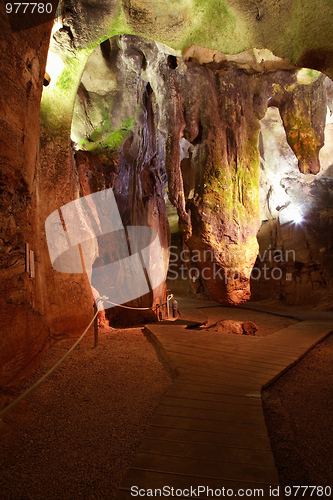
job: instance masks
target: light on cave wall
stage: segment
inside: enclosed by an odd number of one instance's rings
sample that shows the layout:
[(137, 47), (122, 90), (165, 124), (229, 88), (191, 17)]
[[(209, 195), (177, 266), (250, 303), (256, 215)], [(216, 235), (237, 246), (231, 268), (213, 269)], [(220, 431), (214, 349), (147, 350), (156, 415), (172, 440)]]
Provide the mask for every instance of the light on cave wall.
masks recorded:
[(58, 78), (62, 72), (64, 68), (64, 63), (60, 57), (56, 54), (50, 50), (49, 49), (46, 66), (46, 71), (47, 73), (50, 77), (50, 82), (49, 87), (52, 88), (55, 84)]
[[(46, 73), (49, 78), (48, 85), (44, 85), (46, 86), (53, 87), (64, 68), (64, 63), (60, 57), (49, 48), (47, 59), (46, 68)], [(62, 23), (61, 18), (57, 17), (54, 22), (51, 33), (51, 41), (53, 36), (58, 30), (62, 28)]]
[(280, 224), (292, 223), (299, 224), (303, 221), (303, 215), (301, 209), (293, 203), (290, 203), (287, 207), (283, 208), (279, 213), (279, 220)]

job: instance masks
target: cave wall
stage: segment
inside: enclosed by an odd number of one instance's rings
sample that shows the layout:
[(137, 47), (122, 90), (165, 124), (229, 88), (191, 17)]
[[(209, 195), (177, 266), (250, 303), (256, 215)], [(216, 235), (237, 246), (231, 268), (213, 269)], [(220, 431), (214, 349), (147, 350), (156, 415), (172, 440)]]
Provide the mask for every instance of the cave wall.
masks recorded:
[[(39, 173), (37, 167), (39, 151), (39, 113), (46, 60), (52, 23), (46, 23), (27, 30), (14, 32), (5, 13), (5, 6), (2, 2), (0, 6), (1, 18), (0, 43), (1, 57), (0, 86), (0, 148), (1, 152), (0, 205), (0, 298), (1, 316), (0, 341), (0, 385), (8, 385), (21, 379), (15, 377), (25, 368), (29, 374), (38, 366), (43, 349), (48, 341), (49, 332), (46, 320), (48, 305), (44, 300), (44, 294), (39, 266), (43, 258), (41, 251), (41, 236), (39, 230)], [(30, 279), (25, 266), (25, 243), (28, 243), (35, 256), (36, 276)]]

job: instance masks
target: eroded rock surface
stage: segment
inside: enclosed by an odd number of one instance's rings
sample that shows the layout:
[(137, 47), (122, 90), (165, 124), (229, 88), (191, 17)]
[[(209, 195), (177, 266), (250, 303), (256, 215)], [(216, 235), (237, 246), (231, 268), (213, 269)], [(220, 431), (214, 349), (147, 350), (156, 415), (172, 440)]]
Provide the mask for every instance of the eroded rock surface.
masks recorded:
[[(150, 85), (139, 77), (137, 69), (144, 65), (144, 56), (134, 45), (126, 52), (120, 50), (113, 39), (104, 43), (90, 58), (79, 89), (75, 109), (75, 118), (72, 129), (72, 136), (78, 141), (75, 146), (75, 161), (79, 177), (81, 196), (112, 187), (116, 199), (123, 226), (149, 226), (157, 231), (163, 254), (165, 277), (167, 272), (169, 252), (169, 228), (165, 207), (165, 184), (158, 160), (158, 151), (156, 135), (156, 100)], [(127, 306), (136, 308), (153, 307), (154, 312), (148, 311), (113, 308), (107, 310), (106, 314), (112, 325), (137, 324), (155, 320), (161, 315), (165, 315), (165, 307), (157, 307), (166, 301), (166, 286), (165, 281), (146, 295), (127, 304)], [(97, 249), (96, 254), (92, 259), (102, 259), (101, 249)], [(96, 75), (96, 66), (102, 70)], [(151, 268), (148, 272), (153, 273), (157, 271)]]
[[(332, 106), (332, 82), (327, 78), (325, 82), (327, 103), (327, 112), (325, 130), (325, 144), (319, 154), (321, 169), (317, 175), (299, 173), (298, 160), (288, 143), (279, 111), (276, 107), (270, 107), (261, 123), (261, 135), (259, 143), (261, 159), (260, 200), (263, 222), (258, 235), (260, 250), (252, 275), (251, 286), (253, 299), (270, 299), (282, 301), (292, 305), (307, 304), (314, 307), (330, 308), (332, 301), (333, 278), (331, 265), (333, 253), (332, 228), (332, 116), (330, 110)], [(316, 100), (312, 99), (312, 106), (316, 107)]]
[[(190, 268), (196, 277), (191, 286), (196, 293), (204, 293), (215, 300), (225, 303), (239, 304), (250, 297), (249, 277), (258, 251), (256, 236), (260, 223), (258, 199), (259, 187), (259, 160), (258, 145), (259, 121), (264, 115), (269, 105), (278, 106), (286, 127), (286, 134), (297, 153), (300, 171), (316, 173), (319, 165), (318, 152), (324, 141), (324, 129), (326, 109), (324, 78), (317, 73), (310, 81), (301, 82), (298, 70), (269, 71), (269, 64), (264, 72), (259, 72), (260, 67), (250, 57), (246, 66), (246, 56), (226, 57), (197, 50), (186, 54), (189, 61), (169, 57), (164, 65), (153, 63), (151, 43), (148, 48), (144, 41), (140, 41), (140, 48), (150, 63), (142, 76), (150, 81), (162, 109), (159, 126), (166, 138), (165, 146), (166, 150), (165, 164), (168, 177), (168, 193), (170, 201), (177, 207), (180, 227), (183, 234), (185, 247), (191, 254)], [(123, 43), (134, 43), (133, 37), (123, 37)], [(272, 58), (274, 64), (281, 68), (281, 62)], [(293, 137), (297, 129), (297, 140)]]
[[(39, 112), (49, 36), (53, 23), (47, 23), (22, 32), (13, 33), (7, 15), (3, 15), (4, 5), (1, 5), (1, 22), (0, 39), (1, 61), (0, 84), (0, 144), (1, 156), (0, 189), (0, 300), (1, 316), (0, 341), (0, 386), (18, 383), (17, 375), (21, 373), (21, 380), (30, 375), (39, 363), (43, 351), (48, 342), (49, 333), (46, 318), (46, 305), (43, 300), (43, 291), (39, 277), (39, 263), (43, 256), (39, 245), (40, 239), (38, 224), (39, 207), (38, 202), (38, 176), (36, 164), (38, 153)], [(31, 279), (26, 271), (25, 254), (25, 242), (35, 254), (36, 277)]]
[[(159, 16), (157, 30), (149, 11), (130, 2), (109, 2), (102, 13), (89, 3), (75, 2), (64, 10), (63, 25), (55, 34), (64, 67), (57, 81), (52, 73), (49, 95), (46, 91), (41, 117), (40, 152), (37, 143), (39, 105), (50, 26), (36, 27), (27, 34), (11, 34), (6, 23), (0, 45), (7, 58), (2, 76), (4, 92), (1, 103), (5, 118), (1, 124), (4, 141), (2, 228), (3, 250), (2, 254), (4, 330), (1, 336), (2, 374), (1, 383), (7, 383), (28, 364), (36, 362), (49, 335), (76, 335), (92, 316), (92, 297), (88, 280), (81, 276), (61, 276), (52, 269), (45, 240), (44, 223), (50, 213), (83, 194), (105, 186), (114, 186), (126, 221), (158, 227), (163, 249), (167, 248), (167, 231), (162, 198), (167, 173), (169, 197), (177, 208), (186, 248), (200, 251), (201, 261), (192, 262), (202, 276), (194, 282), (194, 289), (222, 302), (237, 304), (249, 298), (249, 275), (258, 248), (255, 237), (260, 221), (257, 197), (259, 168), (257, 145), (260, 118), (264, 115), (269, 96), (278, 101), (290, 143), (298, 157), (301, 171), (316, 173), (318, 169), (318, 151), (322, 143), (320, 114), (307, 105), (307, 87), (298, 93), (299, 102), (285, 98), (297, 79), (296, 73), (280, 68), (280, 90), (256, 51), (249, 64), (241, 55), (236, 62), (213, 49), (213, 39), (207, 42), (214, 54), (208, 54), (208, 59), (196, 59), (194, 53), (188, 61), (155, 43), (123, 35), (117, 40), (124, 55), (124, 64), (131, 67), (136, 110), (129, 106), (120, 127), (110, 130), (95, 130), (99, 119), (91, 121), (89, 133), (83, 132), (88, 140), (108, 150), (105, 159), (100, 152), (85, 150), (75, 164), (69, 138), (72, 106), (83, 66), (92, 46), (130, 25), (135, 32), (160, 34), (160, 39), (181, 48), (203, 40), (199, 33), (183, 38), (181, 34), (194, 14), (173, 2), (174, 12)], [(220, 22), (227, 19), (232, 38), (227, 50), (240, 50), (250, 45), (248, 41), (235, 42), (233, 19), (238, 9), (235, 2), (232, 13), (211, 10), (205, 11), (198, 26), (207, 41), (206, 25), (216, 18), (216, 47), (222, 49)], [(102, 48), (106, 69), (103, 79), (104, 98), (115, 92), (112, 64), (118, 51), (104, 42)], [(36, 279), (33, 283), (24, 272), (24, 244), (27, 240), (36, 254)], [(312, 61), (321, 51), (307, 53), (303, 48), (289, 59), (296, 63), (302, 59), (313, 66), (330, 70), (329, 56), (320, 58), (319, 64)], [(85, 104), (88, 91), (91, 109), (97, 111), (92, 94), (83, 83), (79, 91)], [(295, 124), (299, 120), (303, 134), (295, 135)], [(322, 103), (320, 83), (316, 82), (316, 95)], [(173, 22), (178, 17), (181, 30), (176, 34)], [(252, 25), (259, 26), (258, 13), (254, 12)], [(213, 258), (204, 263), (206, 251), (212, 252)], [(289, 41), (280, 54), (289, 54)], [(156, 302), (164, 293), (164, 287), (157, 292)], [(109, 103), (104, 103), (101, 110), (110, 109)]]
[[(139, 37), (123, 35), (95, 51), (83, 76), (77, 102), (73, 133), (79, 143), (77, 147), (91, 151), (108, 165), (110, 181), (121, 205), (132, 203), (132, 216), (127, 220), (136, 220), (134, 213), (144, 214), (145, 195), (141, 188), (156, 191), (157, 213), (163, 213), (163, 184), (166, 173), (168, 196), (172, 204), (177, 208), (184, 246), (190, 257), (188, 264), (194, 276), (192, 287), (194, 293), (203, 294), (222, 303), (239, 304), (250, 298), (250, 276), (258, 251), (256, 235), (261, 223), (259, 200), (259, 158), (258, 141), (260, 122), (269, 106), (278, 106), (288, 139), (298, 157), (299, 169), (303, 172), (317, 173), (319, 166), (318, 153), (324, 142), (324, 129), (326, 110), (324, 77), (315, 72), (303, 75), (297, 69), (283, 69), (284, 61), (259, 51), (236, 56), (228, 56), (198, 47), (190, 48), (183, 59), (167, 52), (165, 47)], [(114, 61), (113, 74), (109, 68), (110, 81), (104, 83), (99, 74), (93, 80), (91, 68), (96, 68), (97, 60), (105, 75), (105, 67), (111, 68)], [(150, 164), (150, 172), (155, 170), (153, 187), (148, 177), (138, 173), (145, 163)], [(99, 176), (90, 181), (90, 190), (100, 186), (104, 175), (99, 168)], [(136, 94), (146, 95), (138, 109)], [(115, 142), (120, 139), (124, 141), (120, 149)], [(87, 177), (81, 176), (81, 181), (87, 184)], [(165, 234), (162, 223), (160, 235)]]
[(205, 329), (205, 331), (211, 331), (231, 334), (255, 336), (255, 332), (259, 329), (256, 324), (250, 321), (243, 322), (231, 320), (221, 320), (212, 325)]

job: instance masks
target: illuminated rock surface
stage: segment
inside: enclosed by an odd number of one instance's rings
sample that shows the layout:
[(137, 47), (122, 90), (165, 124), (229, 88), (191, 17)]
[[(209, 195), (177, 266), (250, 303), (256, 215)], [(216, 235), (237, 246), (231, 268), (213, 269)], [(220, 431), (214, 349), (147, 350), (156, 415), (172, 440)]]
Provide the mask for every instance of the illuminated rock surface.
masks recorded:
[[(86, 325), (92, 313), (91, 296), (88, 280), (56, 274), (49, 261), (44, 232), (44, 222), (49, 214), (80, 195), (82, 187), (69, 140), (73, 107), (82, 73), (89, 55), (98, 44), (115, 35), (131, 33), (158, 40), (180, 51), (196, 44), (214, 51), (216, 62), (223, 65), (225, 58), (219, 54), (230, 54), (265, 47), (292, 63), (321, 70), (332, 76), (332, 28), (330, 7), (327, 2), (296, 4), (262, 2), (260, 8), (254, 7), (252, 1), (202, 2), (198, 5), (191, 1), (183, 5), (178, 2), (119, 2), (110, 0), (100, 8), (89, 2), (74, 2), (65, 6), (62, 23), (55, 36), (58, 53), (58, 80), (52, 72), (50, 85), (45, 90), (40, 114), (39, 108), (48, 42), (51, 26), (46, 24), (13, 34), (2, 5), (1, 51), (2, 55), (1, 88), (1, 152), (2, 156), (1, 245), (1, 305), (3, 320), (0, 337), (1, 368), (0, 385), (14, 383), (14, 377), (22, 371), (23, 377), (32, 371), (51, 336), (74, 335)], [(209, 249), (211, 244), (200, 237), (205, 233), (208, 238), (218, 236), (221, 230), (231, 242), (240, 221), (236, 246), (246, 245), (251, 251), (240, 271), (240, 280), (221, 292), (212, 284), (206, 291), (211, 296), (237, 304), (249, 296), (248, 273), (255, 257), (256, 246), (255, 235), (260, 219), (256, 196), (259, 171), (258, 154), (255, 143), (259, 128), (258, 120), (265, 112), (265, 104), (256, 98), (253, 105), (248, 107), (249, 96), (258, 96), (256, 85), (261, 78), (257, 71), (261, 64), (259, 50), (249, 53), (250, 64), (238, 57), (240, 92), (232, 91), (233, 80), (231, 67), (226, 67), (226, 85), (233, 95), (230, 112), (236, 115), (243, 107), (252, 124), (242, 129), (242, 140), (238, 135), (237, 120), (229, 124), (228, 117), (218, 116), (217, 108), (221, 105), (220, 89), (223, 85), (218, 68), (200, 66), (194, 61), (176, 63), (180, 53), (171, 53), (166, 62), (169, 75), (165, 74), (170, 86), (164, 92), (173, 96), (174, 129), (162, 128), (164, 136), (157, 138), (157, 151), (160, 156), (161, 141), (166, 140), (169, 193), (181, 216), (181, 226), (189, 248)], [(311, 131), (311, 140), (299, 150), (292, 121), (284, 119), (290, 140), (304, 172), (315, 172), (318, 168), (317, 156), (321, 141), (321, 128)], [(245, 184), (227, 184), (232, 196), (223, 196), (212, 181), (218, 163), (222, 161), (223, 179), (231, 179), (234, 171), (231, 165), (236, 157), (242, 173), (248, 173), (241, 160), (246, 153), (252, 165), (248, 181), (252, 189), (244, 189)], [(154, 187), (151, 197), (155, 204), (145, 203), (142, 219), (159, 224), (164, 221), (163, 208), (156, 199), (161, 182), (155, 178), (144, 181), (144, 186)], [(191, 160), (198, 170), (192, 198), (193, 181), (188, 161), (180, 165), (178, 140), (184, 132), (198, 156)], [(27, 241), (35, 254), (36, 278), (29, 278), (24, 269), (24, 245)], [(161, 110), (166, 108), (159, 99), (165, 95), (152, 80), (150, 85)], [(140, 174), (149, 176), (153, 168), (149, 154)], [(245, 204), (237, 200), (231, 211), (228, 202), (234, 196), (245, 200)], [(41, 118), (40, 146), (38, 151), (38, 114)], [(249, 95), (245, 96), (245, 83), (251, 82)], [(249, 208), (252, 224), (243, 216)], [(142, 102), (145, 91), (143, 84), (138, 102)], [(180, 185), (180, 169), (183, 169), (184, 186)], [(181, 79), (176, 79), (181, 67), (185, 72)], [(194, 75), (200, 76), (200, 92)], [(224, 242), (217, 252), (221, 255), (225, 247)], [(230, 156), (226, 157), (226, 144), (229, 144)], [(186, 117), (181, 104), (182, 98), (186, 106)], [(222, 225), (219, 209), (226, 219)], [(309, 122), (302, 124), (309, 133)], [(226, 265), (217, 256), (216, 263)], [(130, 127), (125, 122), (123, 133)], [(200, 132), (198, 113), (202, 119)], [(140, 54), (132, 59), (140, 60)], [(217, 99), (215, 108), (212, 98)], [(246, 145), (241, 141), (250, 139)]]

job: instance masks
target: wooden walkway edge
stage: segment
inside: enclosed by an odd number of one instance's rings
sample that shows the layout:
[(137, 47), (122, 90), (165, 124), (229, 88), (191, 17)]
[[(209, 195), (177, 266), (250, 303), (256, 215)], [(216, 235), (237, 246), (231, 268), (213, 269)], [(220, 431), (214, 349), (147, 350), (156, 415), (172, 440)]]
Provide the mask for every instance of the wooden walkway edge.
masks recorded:
[(293, 365), (333, 330), (333, 320), (319, 316), (290, 326), (266, 337), (240, 336), (194, 330), (185, 330), (185, 326), (167, 325), (151, 325), (146, 327), (146, 332), (171, 365), (173, 370), (179, 374), (163, 398), (116, 496), (117, 500), (127, 500), (137, 497), (166, 497), (210, 499), (231, 496), (253, 496), (266, 499), (283, 498), (262, 408), (261, 391)]

